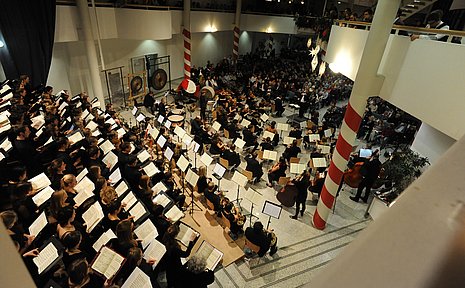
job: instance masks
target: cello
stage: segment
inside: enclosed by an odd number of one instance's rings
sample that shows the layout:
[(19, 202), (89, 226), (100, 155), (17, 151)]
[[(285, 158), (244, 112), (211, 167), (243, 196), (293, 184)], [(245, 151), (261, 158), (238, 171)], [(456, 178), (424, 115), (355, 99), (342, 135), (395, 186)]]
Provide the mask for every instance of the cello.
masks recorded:
[(296, 199), (298, 192), (297, 188), (294, 183), (290, 179), (285, 186), (277, 193), (276, 197), (279, 202), (283, 205), (287, 207), (292, 207), (295, 205)]

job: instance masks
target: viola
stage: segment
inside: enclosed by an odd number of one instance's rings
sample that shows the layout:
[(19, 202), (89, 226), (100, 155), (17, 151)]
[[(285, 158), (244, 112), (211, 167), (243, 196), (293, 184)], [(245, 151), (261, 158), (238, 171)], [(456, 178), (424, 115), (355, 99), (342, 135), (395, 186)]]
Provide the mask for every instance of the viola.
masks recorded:
[(296, 197), (298, 193), (297, 187), (290, 181), (277, 193), (276, 197), (279, 202), (283, 205), (287, 207), (292, 207), (294, 206), (296, 201)]
[(353, 188), (358, 188), (359, 185), (363, 178), (363, 176), (361, 173), (361, 169), (364, 164), (364, 162), (356, 162), (354, 166), (346, 171), (343, 176), (344, 182), (348, 185)]

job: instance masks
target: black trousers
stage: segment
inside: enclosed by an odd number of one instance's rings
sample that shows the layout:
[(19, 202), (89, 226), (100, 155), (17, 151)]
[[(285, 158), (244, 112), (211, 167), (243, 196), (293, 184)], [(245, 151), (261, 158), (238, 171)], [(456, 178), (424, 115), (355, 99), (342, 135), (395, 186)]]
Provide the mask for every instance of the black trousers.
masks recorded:
[[(360, 183), (357, 190), (355, 197), (357, 200), (361, 198), (362, 199), (366, 201), (368, 198), (370, 194), (372, 186), (373, 186), (374, 182), (373, 180), (364, 178)], [(361, 196), (363, 191), (365, 188), (367, 188), (363, 197)]]
[(296, 209), (295, 216), (298, 216), (299, 212), (302, 214), (303, 214), (306, 208), (306, 200), (296, 200)]

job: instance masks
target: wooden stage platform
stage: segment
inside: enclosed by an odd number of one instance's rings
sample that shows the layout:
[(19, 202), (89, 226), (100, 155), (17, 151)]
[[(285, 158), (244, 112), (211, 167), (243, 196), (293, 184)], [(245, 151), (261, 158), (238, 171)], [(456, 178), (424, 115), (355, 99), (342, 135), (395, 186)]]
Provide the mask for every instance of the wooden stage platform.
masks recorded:
[(198, 208), (194, 206), (193, 216), (189, 214), (190, 206), (186, 212), (185, 210), (185, 217), (180, 220), (190, 226), (201, 234), (201, 235), (193, 249), (192, 256), (204, 240), (209, 243), (217, 249), (224, 253), (222, 264), (225, 267), (234, 262), (244, 257), (243, 249), (245, 241), (243, 236), (235, 241), (228, 235), (229, 229), (221, 227), (222, 218), (217, 217), (215, 213), (209, 210), (197, 200), (195, 202), (204, 211), (196, 211)]

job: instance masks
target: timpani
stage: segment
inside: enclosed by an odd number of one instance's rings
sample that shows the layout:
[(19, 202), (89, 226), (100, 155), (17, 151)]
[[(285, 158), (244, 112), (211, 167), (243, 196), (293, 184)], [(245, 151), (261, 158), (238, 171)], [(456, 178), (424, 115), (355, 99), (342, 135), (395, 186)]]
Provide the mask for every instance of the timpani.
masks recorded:
[(182, 109), (172, 109), (171, 112), (172, 114), (177, 115), (182, 115), (184, 114), (184, 110)]
[(181, 128), (184, 124), (184, 121), (185, 117), (181, 115), (170, 115), (172, 116), (168, 116), (168, 120), (171, 122), (171, 126), (172, 128), (176, 126), (181, 126)]

